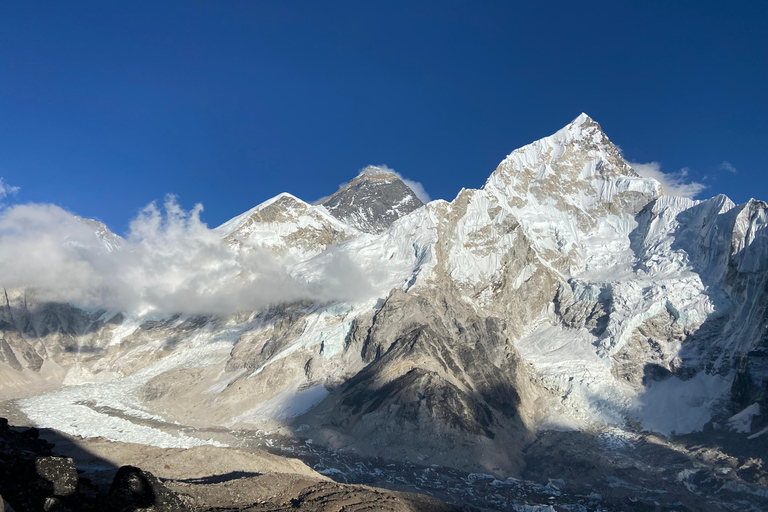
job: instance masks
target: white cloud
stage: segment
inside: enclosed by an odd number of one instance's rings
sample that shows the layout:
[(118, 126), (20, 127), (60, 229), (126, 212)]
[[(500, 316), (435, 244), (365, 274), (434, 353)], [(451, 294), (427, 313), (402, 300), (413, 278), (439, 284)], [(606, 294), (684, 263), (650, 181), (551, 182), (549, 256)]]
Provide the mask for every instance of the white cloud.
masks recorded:
[(188, 212), (179, 207), (174, 197), (169, 196), (161, 209), (154, 203), (146, 207), (132, 222), (126, 239), (115, 248), (111, 248), (100, 239), (93, 226), (57, 206), (46, 204), (17, 205), (5, 210), (0, 217), (0, 287), (31, 287), (41, 300), (69, 302), (86, 307), (138, 311), (158, 311), (168, 313), (221, 314), (261, 309), (275, 303), (303, 300), (324, 301), (353, 298), (367, 291), (367, 281), (360, 270), (343, 254), (331, 252), (318, 266), (311, 280), (294, 277), (287, 263), (262, 249), (235, 250), (222, 243), (220, 236), (200, 221), (201, 205)]
[(703, 183), (687, 181), (688, 169), (684, 168), (678, 171), (665, 173), (660, 170), (660, 166), (659, 162), (641, 163), (628, 162), (631, 167), (639, 174), (644, 177), (652, 178), (660, 182), (666, 195), (693, 198), (707, 188)]
[(10, 195), (15, 195), (19, 191), (19, 187), (13, 186), (7, 184), (1, 176), (0, 179), (0, 200)]
[(733, 174), (737, 174), (737, 169), (731, 163), (727, 161), (723, 161), (721, 165), (720, 166), (720, 170), (725, 170)]

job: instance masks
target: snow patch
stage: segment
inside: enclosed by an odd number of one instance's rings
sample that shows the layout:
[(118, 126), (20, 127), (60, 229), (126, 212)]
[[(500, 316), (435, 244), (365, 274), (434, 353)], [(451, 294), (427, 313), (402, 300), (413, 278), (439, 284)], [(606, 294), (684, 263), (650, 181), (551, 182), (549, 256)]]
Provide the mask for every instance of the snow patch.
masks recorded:
[(642, 394), (638, 395), (633, 406), (633, 416), (640, 420), (645, 428), (667, 435), (674, 433), (681, 434), (700, 431), (712, 417), (712, 409), (730, 389), (730, 381), (717, 375), (710, 375), (702, 372), (686, 382), (674, 376), (661, 382), (652, 381)]
[(747, 437), (747, 439), (751, 440), (755, 439), (764, 434), (768, 433), (768, 426), (758, 432), (754, 434)]
[(325, 399), (329, 392), (321, 383), (299, 391), (299, 383), (294, 383), (270, 399), (234, 419), (231, 423), (233, 425), (239, 423), (257, 423), (261, 421), (287, 419), (299, 416), (309, 411)]
[(727, 422), (730, 428), (741, 433), (749, 433), (751, 429), (752, 418), (760, 414), (760, 407), (758, 403), (754, 403), (743, 410), (729, 418)]

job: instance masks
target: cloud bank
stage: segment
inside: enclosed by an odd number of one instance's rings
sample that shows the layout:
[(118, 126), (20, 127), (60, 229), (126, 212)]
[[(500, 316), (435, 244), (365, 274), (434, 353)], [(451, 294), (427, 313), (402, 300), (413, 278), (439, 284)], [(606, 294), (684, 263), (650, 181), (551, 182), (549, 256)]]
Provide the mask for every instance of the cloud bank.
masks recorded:
[(684, 168), (678, 171), (666, 173), (661, 171), (661, 167), (658, 162), (640, 163), (628, 162), (631, 167), (640, 175), (647, 178), (653, 178), (660, 182), (666, 195), (687, 197), (688, 198), (693, 198), (707, 188), (703, 183), (687, 181), (688, 169)]
[(221, 242), (221, 237), (200, 220), (201, 205), (185, 212), (170, 195), (161, 208), (154, 203), (143, 209), (130, 225), (129, 233), (122, 239), (108, 231), (95, 229), (93, 221), (81, 219), (55, 205), (45, 204), (16, 205), (0, 214), (0, 286), (8, 288), (28, 287), (34, 289), (39, 300), (69, 302), (82, 307), (143, 312), (207, 314), (223, 314), (261, 309), (276, 303), (296, 301), (328, 301), (354, 298), (367, 291), (367, 282), (361, 271), (341, 252), (332, 252), (318, 263), (310, 280), (292, 275), (290, 266), (266, 249), (254, 248), (244, 251), (236, 250)]

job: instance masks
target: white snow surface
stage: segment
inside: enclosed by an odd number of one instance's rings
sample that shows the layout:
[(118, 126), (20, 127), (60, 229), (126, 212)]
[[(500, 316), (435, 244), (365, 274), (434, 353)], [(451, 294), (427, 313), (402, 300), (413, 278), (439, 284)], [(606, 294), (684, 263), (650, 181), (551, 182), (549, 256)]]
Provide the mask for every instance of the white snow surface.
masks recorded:
[(330, 392), (321, 384), (312, 385), (304, 389), (299, 389), (299, 383), (297, 382), (289, 386), (272, 398), (234, 419), (230, 424), (234, 425), (240, 423), (251, 423), (256, 424), (262, 421), (279, 420), (296, 417), (301, 415), (318, 405)]
[(674, 433), (688, 433), (701, 430), (712, 417), (712, 409), (730, 389), (730, 381), (722, 377), (701, 372), (691, 379), (684, 381), (675, 376), (660, 382), (651, 382), (636, 399), (633, 414), (641, 420), (645, 428), (667, 435)]
[(755, 416), (760, 415), (760, 406), (758, 403), (754, 403), (734, 415), (727, 420), (729, 427), (738, 432), (743, 433), (750, 433), (752, 421)]
[[(155, 427), (140, 423), (163, 422), (163, 417), (148, 413), (136, 396), (136, 391), (154, 377), (174, 368), (206, 366), (226, 361), (235, 342), (248, 326), (244, 324), (223, 326), (208, 324), (183, 343), (181, 349), (134, 374), (109, 381), (69, 386), (58, 391), (20, 400), (18, 404), (23, 413), (39, 427), (56, 429), (74, 435), (85, 437), (104, 437), (111, 440), (138, 443), (162, 447), (189, 447), (206, 444), (221, 446), (219, 442), (196, 438), (182, 433), (172, 434)], [(140, 421), (130, 421), (130, 417)]]
[(751, 435), (747, 437), (747, 439), (752, 440), (757, 438), (767, 433), (768, 433), (768, 426), (766, 426), (766, 427), (756, 433)]
[(566, 429), (582, 427), (590, 423), (611, 424), (620, 424), (631, 407), (632, 389), (618, 382), (611, 373), (610, 359), (599, 355), (594, 343), (596, 338), (586, 329), (568, 329), (543, 323), (529, 334), (516, 341), (515, 345), (523, 359), (532, 364), (538, 372), (545, 387), (556, 391), (562, 398), (561, 413), (552, 414), (541, 427)]

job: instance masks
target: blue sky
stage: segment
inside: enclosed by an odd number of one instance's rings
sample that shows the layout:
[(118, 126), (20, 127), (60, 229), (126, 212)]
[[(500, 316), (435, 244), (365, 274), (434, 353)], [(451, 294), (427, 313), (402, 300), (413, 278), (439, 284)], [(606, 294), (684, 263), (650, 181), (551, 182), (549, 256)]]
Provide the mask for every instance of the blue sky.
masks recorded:
[(559, 129), (583, 111), (595, 118), (631, 162), (656, 163), (662, 173), (687, 172), (685, 179), (708, 186), (699, 197), (725, 193), (737, 202), (768, 197), (768, 1), (712, 2), (690, 2), (393, 2), (5, 2), (0, 5), (0, 173), (6, 188), (19, 187), (3, 203), (51, 202), (83, 216), (99, 218), (120, 234), (143, 205), (175, 192), (184, 208), (203, 202), (205, 220), (212, 227), (285, 190), (310, 201), (329, 194), (368, 164), (384, 164), (423, 184), (432, 198), (452, 199), (462, 187), (480, 187), (504, 156), (516, 148)]

